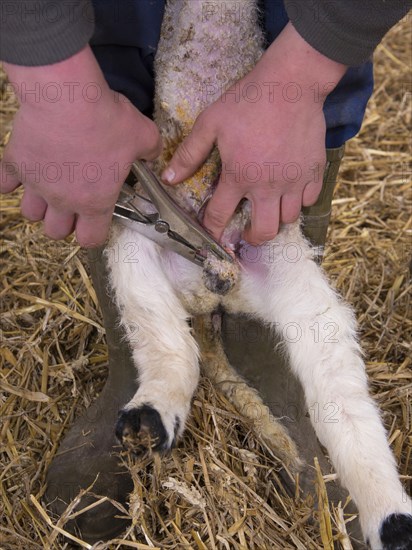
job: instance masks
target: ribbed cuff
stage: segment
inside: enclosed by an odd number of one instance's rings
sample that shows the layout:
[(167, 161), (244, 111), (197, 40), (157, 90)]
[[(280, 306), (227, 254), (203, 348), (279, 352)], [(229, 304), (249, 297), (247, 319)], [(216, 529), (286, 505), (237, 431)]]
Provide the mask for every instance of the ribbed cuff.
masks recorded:
[(291, 22), (299, 34), (315, 49), (330, 59), (348, 66), (357, 66), (367, 61), (388, 30), (408, 12), (412, 5), (412, 0), (392, 0), (388, 2), (381, 0), (331, 0), (327, 1), (319, 0), (284, 0), (286, 11)]
[(68, 58), (78, 52), (89, 42), (94, 30), (94, 15), (91, 0), (60, 0), (49, 1), (42, 0), (6, 1), (2, 0), (0, 4), (0, 57), (3, 61), (18, 65), (29, 66), (37, 66), (53, 64)]

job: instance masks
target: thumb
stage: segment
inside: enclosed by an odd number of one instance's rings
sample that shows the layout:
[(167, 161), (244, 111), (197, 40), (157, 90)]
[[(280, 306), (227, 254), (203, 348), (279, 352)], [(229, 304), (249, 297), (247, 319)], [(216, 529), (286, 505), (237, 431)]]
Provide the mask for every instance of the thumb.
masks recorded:
[(202, 114), (197, 119), (190, 134), (178, 147), (168, 165), (162, 174), (162, 180), (168, 184), (176, 184), (181, 182), (194, 174), (198, 168), (202, 165), (209, 155), (215, 143), (215, 137), (214, 133), (209, 126), (204, 121), (204, 115)]
[(80, 246), (87, 248), (94, 248), (104, 244), (108, 236), (112, 219), (112, 210), (106, 210), (91, 216), (77, 215), (75, 230), (77, 240)]
[(137, 133), (136, 144), (138, 151), (137, 157), (149, 161), (154, 160), (162, 153), (162, 139), (157, 125), (151, 120), (140, 113), (144, 125), (136, 127)]

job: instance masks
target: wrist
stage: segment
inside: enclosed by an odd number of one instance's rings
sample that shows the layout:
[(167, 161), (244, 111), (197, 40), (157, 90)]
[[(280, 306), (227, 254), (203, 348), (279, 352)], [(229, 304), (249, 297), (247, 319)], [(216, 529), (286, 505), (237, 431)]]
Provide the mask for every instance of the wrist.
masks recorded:
[(347, 66), (328, 58), (316, 50), (301, 37), (292, 24), (288, 23), (285, 28), (264, 54), (261, 61), (269, 67), (274, 77), (282, 81), (281, 84), (295, 83), (299, 88), (302, 98), (322, 104), (328, 95), (337, 85), (347, 70)]
[(8, 76), (10, 89), (15, 93), (21, 106), (29, 109), (33, 107), (37, 110), (46, 110), (49, 114), (63, 112), (66, 106), (75, 107), (81, 109), (99, 101), (103, 97), (110, 93), (110, 89), (89, 46), (67, 59), (50, 65), (38, 66), (24, 66), (7, 63), (2, 64)]

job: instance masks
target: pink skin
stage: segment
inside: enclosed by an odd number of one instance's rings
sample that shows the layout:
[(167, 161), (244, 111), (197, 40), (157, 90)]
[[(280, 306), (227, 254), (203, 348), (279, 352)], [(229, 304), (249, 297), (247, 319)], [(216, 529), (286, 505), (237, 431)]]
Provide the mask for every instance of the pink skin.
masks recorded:
[[(345, 73), (347, 67), (325, 57), (308, 45), (289, 23), (259, 61), (253, 70), (237, 83), (238, 94), (226, 94), (206, 108), (197, 119), (192, 131), (176, 152), (162, 176), (165, 182), (174, 185), (191, 176), (208, 156), (216, 143), (222, 159), (222, 173), (216, 189), (206, 208), (203, 224), (216, 239), (220, 239), (240, 200), (245, 197), (251, 201), (252, 208), (251, 223), (244, 231), (243, 238), (251, 243), (260, 244), (275, 238), (281, 222), (290, 223), (297, 219), (303, 206), (314, 205), (321, 189), (325, 160), (325, 121), (322, 108), (325, 99)], [(258, 101), (250, 101), (242, 90), (260, 90), (262, 94)], [(278, 83), (271, 88), (267, 83)], [(287, 98), (289, 89), (292, 101)], [(248, 170), (258, 166), (258, 179), (256, 169)]]
[[(156, 125), (140, 113), (126, 98), (111, 91), (89, 47), (66, 60), (52, 65), (39, 67), (25, 67), (3, 63), (10, 81), (15, 88), (20, 101), (20, 108), (15, 118), (11, 138), (5, 150), (1, 167), (0, 192), (9, 193), (22, 183), (25, 188), (20, 210), (31, 221), (44, 220), (44, 232), (52, 239), (63, 239), (74, 230), (80, 245), (90, 247), (102, 244), (106, 239), (112, 218), (113, 211), (121, 186), (129, 171), (130, 163), (137, 158), (155, 159), (161, 151), (161, 139)], [(23, 94), (24, 89), (33, 90), (37, 87), (39, 94)], [(58, 101), (49, 101), (55, 97), (56, 89), (62, 92)], [(74, 83), (71, 89), (66, 83)]]

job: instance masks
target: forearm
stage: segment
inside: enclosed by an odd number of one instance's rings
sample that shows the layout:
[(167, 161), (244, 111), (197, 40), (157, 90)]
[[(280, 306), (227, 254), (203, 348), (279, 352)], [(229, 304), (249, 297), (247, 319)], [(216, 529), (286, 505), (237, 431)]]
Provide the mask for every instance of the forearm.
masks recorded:
[(412, 0), (362, 0), (328, 0), (284, 0), (286, 10), (290, 20), (301, 36), (314, 48), (329, 58), (349, 66), (357, 66), (368, 60), (386, 32), (412, 8)]
[(39, 66), (56, 63), (72, 56), (83, 48), (89, 41), (94, 31), (93, 8), (90, 0), (72, 0), (68, 2), (50, 2), (46, 0), (23, 0), (18, 2), (2, 2), (0, 19), (1, 55), (2, 60), (12, 64), (28, 66)]

